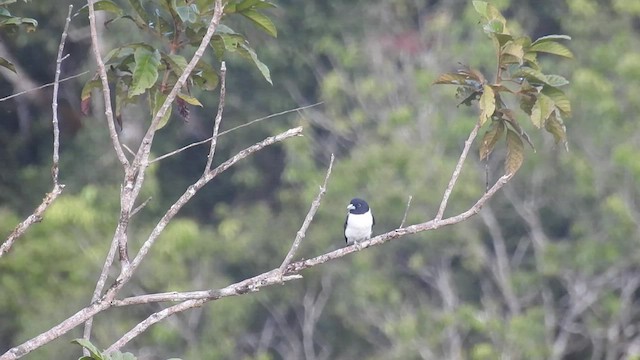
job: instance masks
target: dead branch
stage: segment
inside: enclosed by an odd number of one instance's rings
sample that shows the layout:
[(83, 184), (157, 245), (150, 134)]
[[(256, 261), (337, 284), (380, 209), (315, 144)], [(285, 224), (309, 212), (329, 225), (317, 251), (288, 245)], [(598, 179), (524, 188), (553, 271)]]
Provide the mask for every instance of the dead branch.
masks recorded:
[(70, 5), (61, 38), (56, 61), (56, 70), (53, 84), (52, 107), (53, 143), (52, 168), (51, 172), (52, 174), (53, 188), (51, 192), (47, 193), (43, 200), (36, 210), (17, 226), (8, 237), (0, 246), (0, 258), (10, 250), (16, 240), (23, 235), (30, 226), (37, 222), (41, 221), (44, 213), (62, 192), (65, 185), (58, 182), (59, 168), (59, 125), (57, 109), (58, 105), (57, 100), (58, 96), (61, 68), (61, 62), (67, 58), (63, 54), (72, 12), (73, 6)]
[(313, 218), (319, 207), (322, 198), (326, 192), (328, 180), (331, 174), (332, 168), (335, 157), (332, 153), (329, 166), (323, 183), (317, 196), (314, 200), (305, 218), (301, 227), (297, 233), (293, 243), (283, 262), (279, 268), (280, 273), (282, 274), (291, 261), (304, 237), (306, 236), (306, 232)]
[(220, 72), (220, 94), (219, 103), (216, 116), (214, 122), (214, 126), (211, 141), (209, 153), (207, 157), (207, 162), (205, 167), (204, 172), (205, 173), (211, 170), (213, 159), (217, 145), (219, 129), (222, 118), (223, 113), (225, 104), (226, 90), (226, 63), (222, 61)]
[(434, 220), (440, 220), (443, 216), (450, 196), (462, 170), (463, 165), (469, 151), (470, 147), (478, 133), (480, 126), (480, 122), (476, 122), (474, 127), (465, 143), (463, 150), (460, 156), (445, 192), (443, 197), (437, 214)]

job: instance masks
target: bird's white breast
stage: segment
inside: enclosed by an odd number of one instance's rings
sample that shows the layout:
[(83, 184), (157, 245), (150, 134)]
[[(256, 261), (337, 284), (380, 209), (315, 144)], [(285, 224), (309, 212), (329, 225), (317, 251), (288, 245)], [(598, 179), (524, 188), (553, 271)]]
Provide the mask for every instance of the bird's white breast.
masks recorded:
[(371, 237), (373, 221), (373, 217), (370, 211), (364, 214), (349, 214), (347, 221), (347, 225), (345, 231), (345, 236), (348, 240), (349, 243), (353, 243), (355, 241), (360, 241), (368, 239)]

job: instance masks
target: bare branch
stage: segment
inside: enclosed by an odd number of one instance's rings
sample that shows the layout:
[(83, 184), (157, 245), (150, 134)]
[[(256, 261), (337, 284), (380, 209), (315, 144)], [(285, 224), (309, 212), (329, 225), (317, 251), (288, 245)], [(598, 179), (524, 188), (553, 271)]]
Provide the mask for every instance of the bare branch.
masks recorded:
[(410, 195), (408, 199), (408, 200), (403, 217), (400, 225), (399, 228), (402, 228), (404, 225), (405, 224), (408, 213), (409, 210), (411, 205), (412, 199), (412, 195)]
[(47, 193), (42, 202), (31, 215), (30, 215), (15, 228), (5, 241), (0, 246), (0, 258), (9, 251), (16, 240), (25, 233), (28, 228), (33, 224), (42, 220), (44, 213), (48, 208), (63, 191), (64, 185), (58, 183), (59, 167), (59, 125), (57, 109), (58, 107), (58, 94), (62, 61), (66, 58), (63, 54), (72, 12), (73, 6), (70, 5), (61, 38), (56, 61), (56, 68), (53, 86), (52, 105), (53, 144), (52, 167), (51, 171), (53, 184), (53, 188), (51, 192)]
[(434, 220), (438, 220), (442, 219), (445, 210), (450, 196), (457, 181), (461, 172), (463, 164), (468, 154), (470, 148), (472, 144), (478, 133), (481, 124), (477, 122), (474, 127), (465, 143), (463, 150), (457, 163), (451, 178), (443, 196), (438, 212)]
[(1, 257), (10, 250), (16, 240), (23, 235), (30, 226), (37, 222), (41, 221), (43, 217), (43, 214), (53, 202), (62, 192), (64, 185), (54, 185), (53, 190), (49, 193), (47, 193), (41, 204), (37, 208), (35, 211), (19, 224), (16, 227), (0, 247), (0, 257)]
[[(287, 110), (269, 115), (264, 117), (253, 120), (243, 124), (221, 132), (218, 135), (218, 137), (239, 129), (253, 124), (264, 120), (298, 111), (304, 110), (310, 108), (323, 104), (325, 102), (319, 102), (314, 104)], [(190, 144), (183, 147), (160, 156), (148, 162), (151, 164), (169, 157), (177, 154), (190, 148), (207, 143), (213, 139), (213, 136), (206, 139), (196, 142)]]
[(140, 264), (155, 241), (168, 223), (178, 212), (201, 188), (218, 175), (225, 171), (239, 161), (260, 150), (265, 147), (295, 136), (301, 136), (302, 132), (302, 127), (296, 127), (274, 136), (265, 139), (241, 151), (217, 167), (202, 176), (184, 192), (180, 198), (174, 203), (164, 215), (152, 231), (148, 238), (142, 246), (136, 256), (131, 263), (131, 267), (122, 273), (119, 278), (125, 281), (131, 277), (132, 273)]
[[(44, 84), (40, 86), (29, 89), (4, 97), (0, 98), (0, 102), (6, 101), (19, 96), (24, 95), (28, 93), (46, 88), (55, 85), (55, 81), (50, 83)], [(85, 75), (89, 73), (89, 71), (85, 71), (83, 72), (69, 76), (59, 80), (58, 83), (62, 83), (79, 77)]]
[[(151, 315), (137, 325), (108, 348), (105, 353), (113, 352), (119, 349), (134, 338), (139, 335), (152, 325), (174, 314), (198, 307), (213, 299), (209, 297), (202, 297), (200, 298), (192, 298), (175, 305), (155, 313)], [(249, 292), (257, 291), (260, 288), (254, 288), (238, 286), (232, 288), (230, 287), (223, 289), (216, 295), (211, 294), (218, 299), (224, 297), (243, 294)], [(295, 279), (301, 279), (300, 275), (285, 276), (282, 280), (287, 281)], [(122, 302), (115, 301), (112, 303), (116, 306), (120, 306)], [(277, 277), (272, 277), (271, 281), (277, 281)], [(269, 274), (273, 273), (278, 270), (272, 270)], [(273, 285), (272, 282), (267, 285)]]
[(66, 56), (63, 58), (64, 47), (66, 40), (69, 26), (71, 19), (71, 14), (73, 9), (73, 5), (69, 5), (68, 15), (66, 19), (59, 46), (56, 63), (56, 69), (54, 79), (52, 102), (53, 143), (53, 152), (52, 177), (54, 186), (58, 185), (59, 165), (59, 134), (58, 107), (58, 97), (61, 68), (62, 62)]
[(217, 144), (219, 128), (221, 122), (225, 104), (226, 90), (226, 63), (222, 61), (220, 72), (220, 97), (217, 112), (214, 123), (213, 133), (211, 139), (210, 149), (208, 154), (207, 161), (204, 171), (204, 173), (210, 171)]
[(136, 214), (147, 205), (152, 198), (153, 197), (148, 197), (144, 202), (134, 209), (132, 211), (130, 216), (132, 217)]
[(207, 301), (202, 299), (197, 300), (190, 300), (171, 306), (153, 314), (138, 324), (105, 350), (105, 353), (109, 353), (119, 349), (148, 328), (152, 325), (174, 314), (193, 308), (202, 306)]
[(104, 100), (105, 114), (112, 144), (118, 158), (122, 165), (126, 168), (129, 166), (129, 162), (125, 155), (116, 130), (111, 102), (111, 97), (106, 68), (101, 56), (100, 51), (96, 26), (95, 12), (94, 5), (95, 0), (88, 0), (89, 17), (91, 38), (92, 42), (92, 48), (98, 68), (99, 77), (100, 77), (102, 85), (102, 91)]
[(331, 174), (332, 168), (335, 158), (334, 154), (332, 153), (329, 166), (323, 183), (317, 196), (314, 200), (305, 218), (301, 227), (297, 233), (293, 243), (279, 269), (280, 275), (284, 274), (285, 269), (290, 263), (293, 257), (298, 249), (301, 242), (304, 238), (312, 220), (320, 205), (322, 198), (326, 192), (328, 180)]
[[(184, 292), (170, 292), (135, 296), (113, 301), (113, 306), (123, 306), (161, 302), (172, 302), (205, 299), (209, 301), (231, 296), (237, 296), (249, 292), (257, 291), (264, 287), (285, 282), (299, 278), (300, 271), (343, 257), (349, 254), (361, 250), (354, 245), (335, 250), (313, 258), (292, 263), (287, 266), (281, 279), (282, 274), (279, 268), (274, 269), (259, 275), (241, 281), (221, 289)], [(503, 175), (471, 208), (455, 216), (440, 220), (432, 220), (402, 228), (396, 229), (360, 243), (361, 249), (379, 245), (404, 236), (459, 223), (478, 213), (485, 203), (491, 198), (512, 178), (513, 174)]]

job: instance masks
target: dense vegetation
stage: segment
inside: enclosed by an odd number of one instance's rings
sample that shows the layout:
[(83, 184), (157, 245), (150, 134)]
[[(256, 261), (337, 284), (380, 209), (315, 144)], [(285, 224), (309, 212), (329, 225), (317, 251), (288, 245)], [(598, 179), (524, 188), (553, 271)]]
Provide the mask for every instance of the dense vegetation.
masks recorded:
[[(155, 326), (126, 347), (141, 358), (368, 359), (632, 359), (640, 357), (638, 248), (640, 216), (640, 128), (638, 120), (640, 88), (640, 5), (622, 0), (493, 1), (517, 32), (536, 38), (551, 34), (570, 34), (574, 60), (558, 62), (557, 57), (540, 55), (539, 61), (570, 81), (571, 118), (566, 118), (568, 151), (551, 136), (521, 121), (537, 151), (525, 147), (525, 161), (514, 179), (477, 217), (457, 226), (411, 236), (308, 271), (303, 280), (241, 297), (225, 299), (175, 317)], [(281, 0), (267, 12), (278, 29), (276, 38), (238, 18), (228, 24), (246, 35), (261, 61), (270, 68), (271, 86), (256, 63), (240, 56), (228, 58), (227, 103), (222, 131), (286, 109), (324, 101), (322, 105), (296, 113), (264, 120), (220, 138), (218, 154), (226, 156), (290, 125), (305, 124), (305, 136), (266, 150), (208, 185), (166, 230), (126, 293), (216, 288), (277, 266), (291, 243), (322, 178), (331, 153), (337, 156), (328, 192), (298, 256), (309, 257), (343, 245), (342, 223), (347, 200), (357, 195), (368, 199), (376, 215), (375, 234), (399, 227), (409, 195), (413, 197), (406, 222), (416, 223), (433, 217), (465, 139), (477, 119), (476, 107), (456, 106), (455, 87), (432, 86), (439, 74), (459, 69), (459, 62), (493, 75), (496, 58), (491, 42), (479, 27), (480, 18), (470, 2), (450, 0), (300, 1)], [(94, 72), (85, 13), (73, 19), (63, 77), (91, 69), (89, 74), (61, 85), (62, 142), (60, 175), (66, 191), (8, 255), (0, 260), (0, 353), (64, 319), (88, 302), (117, 220), (121, 174), (98, 106), (90, 116), (81, 116), (81, 91)], [(50, 90), (44, 90), (0, 102), (0, 233), (6, 234), (33, 209), (50, 186), (51, 130)], [(20, 75), (20, 83), (2, 73), (0, 98), (51, 80), (67, 7), (52, 1), (11, 4), (11, 13), (38, 20), (36, 32), (21, 28), (1, 33), (0, 57), (10, 59)], [(153, 197), (139, 216), (130, 247), (138, 247), (164, 209), (201, 173), (207, 154), (197, 147), (153, 165), (141, 197)], [(193, 93), (204, 107), (193, 107), (187, 122), (176, 112), (156, 138), (155, 156), (209, 136), (218, 96), (204, 89)], [(492, 180), (502, 173), (506, 148), (498, 146), (487, 163), (481, 161), (476, 146), (451, 200), (449, 212), (465, 209), (485, 190), (485, 165)], [(97, 316), (93, 340), (101, 348), (156, 309), (139, 306), (126, 313), (110, 312)], [(80, 329), (29, 355), (29, 359), (76, 358), (80, 349), (68, 341), (81, 336)], [(122, 109), (122, 135), (125, 142), (138, 138), (148, 114), (144, 107), (133, 104)], [(105, 46), (112, 48), (134, 41), (135, 22), (117, 21), (107, 25)], [(218, 59), (210, 52), (206, 57), (212, 64)]]

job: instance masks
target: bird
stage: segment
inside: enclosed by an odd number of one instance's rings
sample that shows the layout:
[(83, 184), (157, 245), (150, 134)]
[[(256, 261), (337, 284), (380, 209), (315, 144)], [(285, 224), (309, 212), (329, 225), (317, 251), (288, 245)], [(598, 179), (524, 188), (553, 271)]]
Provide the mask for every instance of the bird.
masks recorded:
[(369, 239), (372, 234), (372, 229), (375, 224), (375, 220), (370, 208), (366, 201), (359, 198), (353, 198), (347, 207), (348, 211), (344, 226), (344, 233), (346, 244), (349, 245), (357, 244), (362, 241)]

